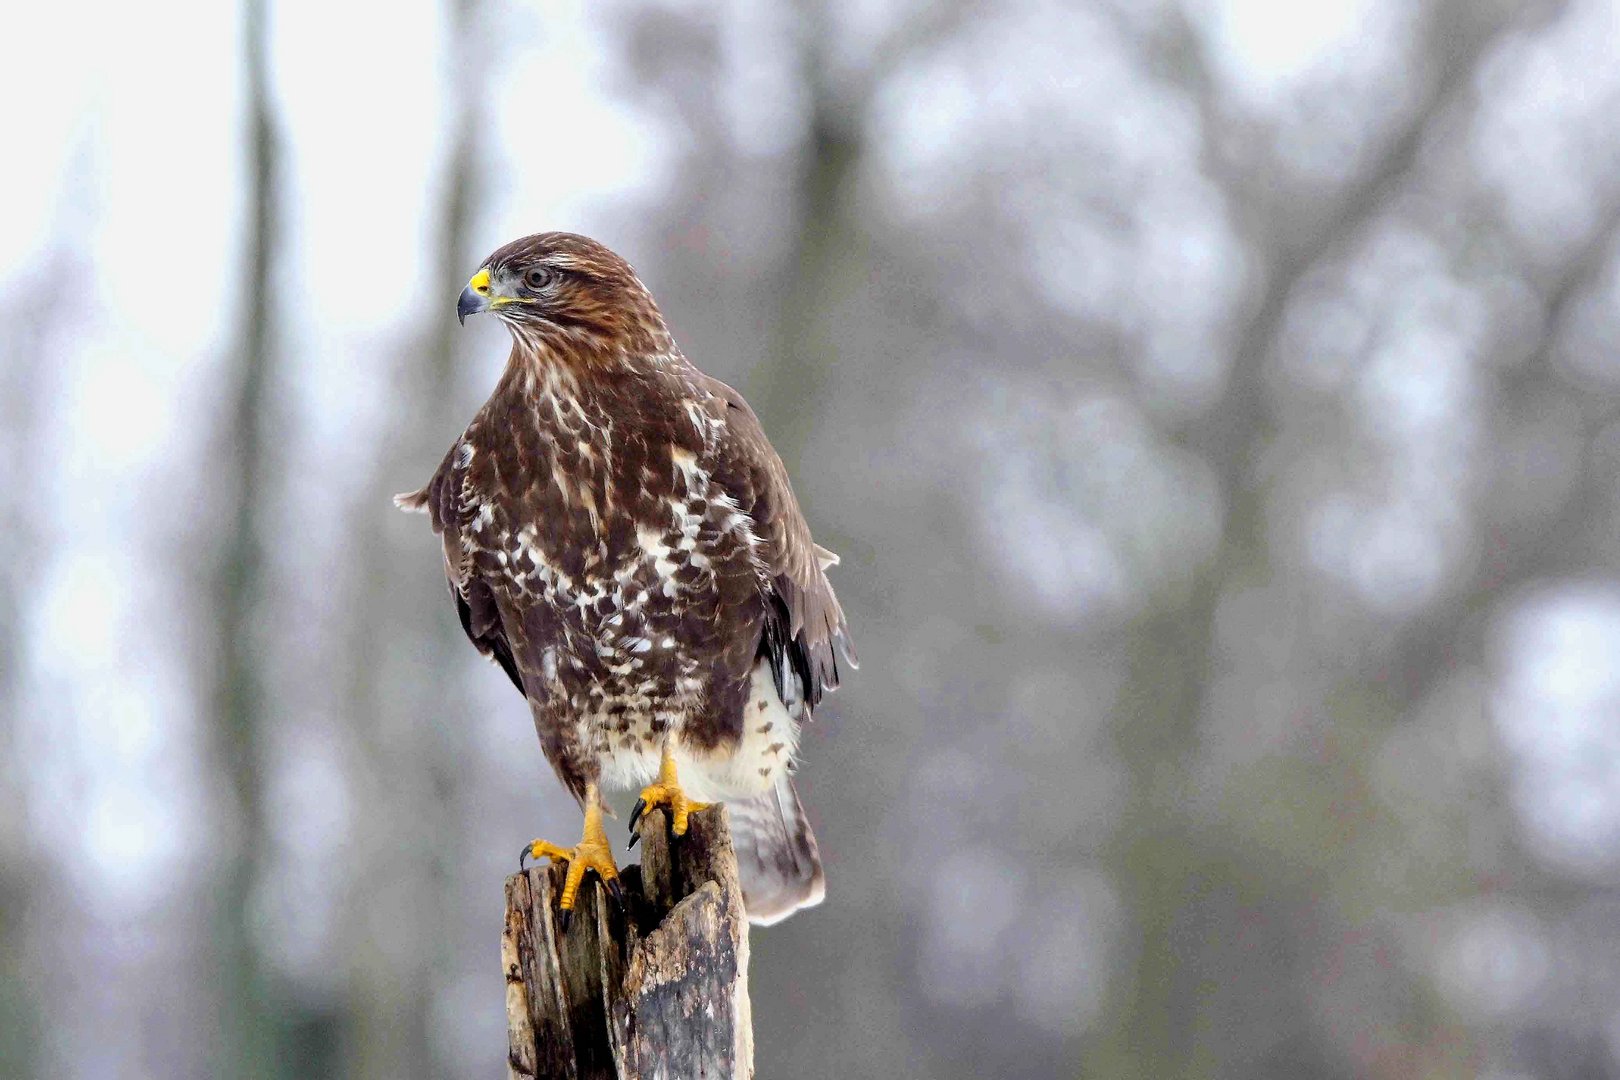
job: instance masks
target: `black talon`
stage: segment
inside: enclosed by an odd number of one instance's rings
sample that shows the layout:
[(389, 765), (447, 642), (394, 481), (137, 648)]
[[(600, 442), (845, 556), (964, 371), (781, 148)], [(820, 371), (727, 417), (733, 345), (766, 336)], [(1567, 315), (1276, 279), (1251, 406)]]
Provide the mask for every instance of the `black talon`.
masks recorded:
[(624, 896), (622, 886), (617, 878), (606, 881), (606, 887), (609, 895), (618, 910), (622, 912), (624, 909)]
[(632, 833), (636, 833), (638, 822), (648, 808), (645, 799), (638, 799), (638, 800), (629, 821), (629, 828)]
[(532, 857), (532, 844), (525, 844), (520, 853), (520, 872), (526, 871), (526, 862), (528, 858)]
[(641, 838), (639, 831), (631, 831), (627, 845), (627, 849), (634, 848)]
[(558, 922), (561, 934), (567, 935), (571, 923), (572, 915), (573, 914), (571, 909), (564, 908), (560, 910)]

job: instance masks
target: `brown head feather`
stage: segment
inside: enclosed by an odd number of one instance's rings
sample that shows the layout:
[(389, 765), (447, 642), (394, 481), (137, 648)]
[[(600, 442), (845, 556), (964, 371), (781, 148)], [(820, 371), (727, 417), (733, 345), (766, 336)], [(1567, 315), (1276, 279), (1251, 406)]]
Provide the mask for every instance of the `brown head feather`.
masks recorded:
[(490, 309), (509, 326), (519, 347), (554, 353), (561, 359), (582, 363), (607, 363), (674, 352), (674, 344), (654, 299), (627, 262), (606, 247), (586, 237), (566, 232), (547, 232), (524, 237), (499, 248), (484, 262), (496, 291), (510, 299)]

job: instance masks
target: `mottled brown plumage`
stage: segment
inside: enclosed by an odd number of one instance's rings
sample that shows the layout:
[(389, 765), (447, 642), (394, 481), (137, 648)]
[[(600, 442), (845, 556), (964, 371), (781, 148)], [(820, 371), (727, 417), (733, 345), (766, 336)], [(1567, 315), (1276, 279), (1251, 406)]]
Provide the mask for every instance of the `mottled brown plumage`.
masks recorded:
[(501, 666), (530, 703), (544, 753), (564, 783), (585, 804), (598, 783), (629, 786), (651, 781), (667, 748), (696, 800), (733, 802), (744, 863), (754, 863), (751, 916), (768, 921), (820, 898), (821, 876), (815, 845), (789, 779), (800, 724), (839, 677), (839, 653), (850, 658), (843, 614), (823, 569), (837, 560), (813, 542), (782, 465), (752, 411), (733, 389), (693, 368), (676, 346), (650, 294), (622, 259), (584, 236), (546, 232), (495, 251), (463, 295), (461, 314), (490, 309), (509, 326), (515, 343), (500, 382), (423, 490), (401, 498), (401, 506), (426, 510), (443, 541), (446, 571), (463, 626), (476, 647)]

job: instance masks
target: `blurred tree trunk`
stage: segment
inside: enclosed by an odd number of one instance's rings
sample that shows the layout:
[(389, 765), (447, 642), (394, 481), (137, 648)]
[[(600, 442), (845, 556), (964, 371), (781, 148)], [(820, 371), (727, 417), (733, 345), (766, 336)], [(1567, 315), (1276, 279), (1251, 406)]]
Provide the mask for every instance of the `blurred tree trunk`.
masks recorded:
[[(5, 537), (6, 557), (0, 565), (0, 806), (23, 806), (22, 771), (26, 766), (18, 725), (22, 724), (24, 697), (22, 668), (28, 650), (21, 631), (31, 584), (41, 581), (45, 567), (37, 527), (38, 515), (30, 510), (43, 498), (38, 479), (25, 464), (34, 460), (32, 449), (41, 444), (39, 403), (48, 399), (44, 379), (47, 350), (61, 312), (40, 311), (29, 298), (25, 303), (7, 303), (0, 313), (0, 359), (0, 452), (6, 465), (0, 468), (0, 537)], [(0, 1076), (32, 1076), (42, 1025), (38, 1001), (29, 988), (42, 984), (31, 962), (28, 910), (47, 893), (27, 833), (26, 815), (18, 813), (0, 818), (0, 971), (14, 977), (0, 978)], [(68, 267), (47, 265), (45, 277), (64, 281)]]
[(838, 290), (866, 280), (858, 271), (866, 247), (847, 195), (860, 159), (860, 134), (841, 121), (825, 93), (814, 97), (809, 140), (800, 151), (798, 197), (788, 250), (781, 272), (780, 303), (773, 323), (769, 361), (752, 368), (747, 393), (771, 434), (772, 443), (791, 471), (797, 471), (838, 361), (829, 326), (839, 309)]
[[(431, 1027), (436, 975), (452, 969), (450, 927), (458, 925), (452, 891), (460, 872), (454, 861), (466, 845), (459, 813), (466, 726), (457, 719), (469, 707), (456, 677), (472, 654), (462, 638), (440, 574), (435, 571), (437, 541), (424, 545), (425, 521), (399, 513), (389, 496), (425, 482), (466, 419), (457, 363), (453, 301), (467, 278), (473, 208), (478, 201), (482, 113), (477, 107), (481, 87), (464, 74), (482, 71), (484, 5), (477, 0), (451, 0), (446, 15), (454, 80), (448, 84), (451, 142), (429, 287), (425, 329), (412, 347), (390, 392), (398, 405), (395, 426), (383, 445), (350, 523), (354, 551), (373, 553), (358, 569), (347, 650), (358, 659), (351, 674), (350, 710), (365, 756), (363, 850), (377, 863), (355, 881), (372, 892), (350, 896), (353, 1032), (344, 1052), (345, 1074), (361, 1080), (440, 1074)], [(397, 885), (390, 894), (398, 905), (380, 916), (374, 905), (377, 882), (384, 876)], [(421, 568), (401, 581), (399, 567)]]
[(854, 186), (864, 150), (872, 95), (896, 66), (912, 52), (948, 35), (973, 9), (971, 2), (947, 0), (927, 6), (874, 47), (870, 66), (842, 81), (836, 73), (839, 6), (813, 0), (797, 4), (802, 24), (799, 66), (809, 106), (807, 139), (797, 152), (796, 196), (777, 292), (780, 299), (772, 327), (768, 360), (753, 367), (744, 392), (759, 413), (781, 458), (796, 472), (824, 403), (831, 394), (840, 359), (837, 343), (840, 317), (848, 312), (850, 300), (870, 287), (873, 258), (871, 239), (859, 215)]
[(268, 439), (276, 364), (276, 272), (282, 233), (278, 179), (281, 146), (271, 100), (267, 0), (248, 0), (243, 11), (242, 61), (245, 74), (247, 209), (233, 351), (218, 473), (224, 511), (213, 588), (218, 664), (212, 692), (215, 733), (214, 757), (227, 782), (239, 827), (225, 858), (214, 921), (218, 959), (222, 1030), (215, 1063), (221, 1075), (300, 1076), (330, 1072), (334, 1020), (329, 1014), (307, 1009), (278, 983), (255, 936), (254, 896), (272, 840), (264, 798), (266, 698), (262, 647), (256, 636), (265, 591), (264, 528), (269, 483), (275, 474), (274, 451)]

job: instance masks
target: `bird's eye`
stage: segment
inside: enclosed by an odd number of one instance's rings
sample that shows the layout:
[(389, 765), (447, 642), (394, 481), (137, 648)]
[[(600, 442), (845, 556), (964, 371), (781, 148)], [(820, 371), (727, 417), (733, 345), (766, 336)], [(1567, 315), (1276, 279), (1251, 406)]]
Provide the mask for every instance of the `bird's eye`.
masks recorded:
[(528, 287), (533, 290), (540, 290), (552, 283), (554, 276), (550, 271), (540, 268), (535, 268), (527, 271), (525, 275), (525, 281)]

